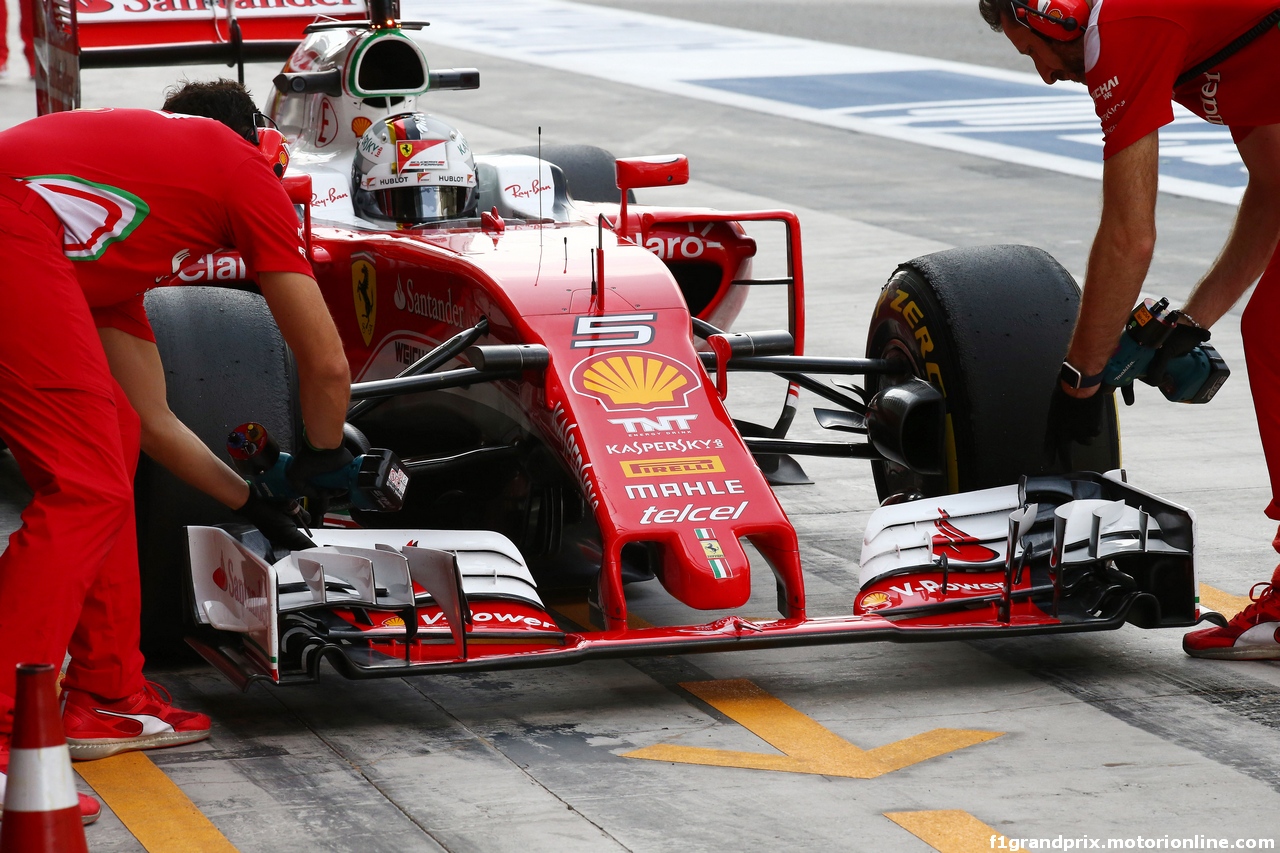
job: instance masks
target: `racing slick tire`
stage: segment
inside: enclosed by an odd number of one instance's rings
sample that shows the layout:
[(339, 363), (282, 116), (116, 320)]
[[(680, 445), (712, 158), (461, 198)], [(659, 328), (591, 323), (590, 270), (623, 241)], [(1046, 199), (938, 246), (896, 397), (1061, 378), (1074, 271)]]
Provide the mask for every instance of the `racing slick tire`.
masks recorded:
[[(1051, 394), (1070, 340), (1080, 300), (1080, 289), (1070, 274), (1047, 253), (1030, 246), (1001, 245), (953, 249), (923, 256), (900, 265), (882, 290), (870, 325), (866, 353), (869, 358), (900, 358), (910, 369), (902, 374), (868, 377), (870, 394), (913, 376), (931, 382), (945, 398), (944, 469), (939, 475), (922, 475), (885, 459), (871, 463), (879, 499), (890, 502), (1017, 483), (1022, 475), (1064, 472), (1064, 464), (1045, 452), (1044, 443)], [(1103, 432), (1088, 446), (1073, 443), (1070, 449), (1071, 470), (1107, 471), (1120, 466), (1119, 430), (1113, 393), (1105, 402)]]
[[(597, 203), (618, 202), (620, 198), (616, 177), (615, 156), (608, 151), (595, 146), (576, 144), (541, 145), (541, 159), (559, 166), (567, 179), (569, 196), (575, 200)], [(537, 157), (539, 153), (539, 146), (524, 146), (500, 150), (495, 154), (514, 154)], [(628, 203), (635, 202), (634, 192), (628, 192)]]
[[(292, 358), (262, 297), (242, 290), (186, 286), (151, 290), (146, 298), (146, 308), (164, 365), (169, 407), (220, 458), (226, 460), (226, 435), (240, 423), (257, 420), (285, 451), (292, 449), (302, 426), (296, 403), (296, 380)], [(193, 607), (188, 590), (185, 526), (244, 522), (228, 508), (178, 479), (143, 454), (135, 482), (139, 559), (142, 589), (142, 649), (149, 658), (185, 656), (184, 637), (191, 632)]]

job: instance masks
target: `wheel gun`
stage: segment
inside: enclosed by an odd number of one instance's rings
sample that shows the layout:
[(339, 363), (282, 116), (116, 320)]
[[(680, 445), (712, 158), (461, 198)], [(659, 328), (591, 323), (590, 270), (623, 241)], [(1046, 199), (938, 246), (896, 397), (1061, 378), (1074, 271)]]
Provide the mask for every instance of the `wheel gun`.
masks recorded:
[[(373, 449), (357, 458), (344, 468), (313, 479), (311, 484), (317, 488), (348, 493), (353, 507), (364, 510), (393, 512), (403, 507), (409, 476), (395, 453), (387, 449)], [(227, 436), (227, 449), (238, 472), (273, 497), (296, 501), (302, 497), (292, 486), (287, 475), (292, 459), (290, 454), (283, 452), (261, 424), (250, 422), (237, 427)]]
[(1149, 366), (1160, 347), (1175, 330), (1179, 312), (1168, 310), (1168, 299), (1156, 300), (1146, 299), (1133, 310), (1115, 351), (1103, 371), (1103, 382), (1110, 386), (1120, 388), (1126, 404), (1133, 404), (1132, 382), (1138, 379), (1157, 386), (1169, 401), (1188, 403), (1208, 403), (1230, 375), (1230, 370), (1215, 348), (1205, 343), (1198, 344), (1188, 352), (1169, 360), (1161, 377), (1154, 382), (1147, 377)]

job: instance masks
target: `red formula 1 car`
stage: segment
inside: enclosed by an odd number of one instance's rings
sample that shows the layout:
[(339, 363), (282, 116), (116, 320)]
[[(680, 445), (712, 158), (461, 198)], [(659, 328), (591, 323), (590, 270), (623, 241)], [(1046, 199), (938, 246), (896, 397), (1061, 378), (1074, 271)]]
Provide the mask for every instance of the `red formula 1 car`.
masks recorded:
[[(151, 465), (139, 473), (139, 519), (149, 643), (153, 651), (180, 635), (236, 682), (312, 680), (324, 659), (350, 678), (562, 664), (587, 658), (872, 640), (908, 641), (1194, 624), (1204, 616), (1196, 603), (1193, 515), (1110, 474), (1066, 473), (1046, 466), (1041, 450), (1049, 388), (1065, 350), (1080, 291), (1065, 270), (1040, 250), (1011, 246), (944, 251), (902, 264), (885, 285), (870, 323), (865, 359), (804, 355), (805, 298), (799, 221), (789, 212), (658, 208), (631, 203), (629, 191), (685, 182), (689, 164), (680, 156), (619, 159), (582, 145), (475, 155), (459, 131), (425, 114), (432, 89), (477, 87), (474, 69), (432, 70), (393, 7), (376, 5), (370, 19), (315, 22), (289, 54), (265, 111), (290, 141), (284, 182), (297, 203), (316, 277), (343, 336), (354, 379), (348, 441), (358, 454), (373, 446), (395, 449), (410, 477), (403, 509), (387, 513), (353, 507), (313, 531), (317, 549), (276, 554), (260, 535)], [(152, 292), (147, 305), (167, 369), (172, 409), (218, 450), (236, 423), (259, 420), (287, 451), (300, 433), (286, 349), (234, 253), (177, 261), (170, 285)], [(885, 506), (872, 515), (862, 547), (860, 591), (843, 613), (810, 613), (796, 532), (772, 490), (807, 480), (795, 457), (809, 454), (868, 460)], [(126, 22), (96, 21), (81, 7), (79, 62), (173, 61), (208, 22), (151, 15), (157, 34)], [(705, 624), (629, 627), (627, 584), (656, 580), (678, 602), (717, 615)], [(765, 425), (734, 420), (726, 406), (742, 370), (781, 376), (778, 418)], [(266, 55), (283, 22), (223, 21), (215, 8), (216, 42), (198, 55)], [(735, 324), (750, 295), (767, 288), (787, 295), (774, 331), (742, 332)], [(768, 278), (753, 276), (758, 222), (785, 229), (785, 273)], [(43, 56), (77, 57), (72, 8), (55, 4), (44, 22)], [(787, 438), (802, 390), (823, 399), (817, 421), (846, 440), (810, 441)], [(1111, 432), (1071, 460), (1078, 471), (1110, 471), (1118, 466), (1118, 434)], [(779, 618), (764, 620), (729, 615), (772, 575)], [(590, 616), (572, 624), (547, 601), (562, 590), (586, 591)], [(75, 100), (62, 79), (41, 69), (46, 103)]]

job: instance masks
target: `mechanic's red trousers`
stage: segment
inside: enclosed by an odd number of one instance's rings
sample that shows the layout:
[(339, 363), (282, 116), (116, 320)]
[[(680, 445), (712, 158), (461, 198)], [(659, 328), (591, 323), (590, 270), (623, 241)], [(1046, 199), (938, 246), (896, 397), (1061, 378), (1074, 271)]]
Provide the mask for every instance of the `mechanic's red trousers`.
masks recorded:
[(1242, 316), (1241, 328), (1251, 389), (1263, 448), (1271, 480), (1272, 496), (1265, 513), (1268, 517), (1280, 521), (1280, 327), (1280, 247), (1277, 247)]
[[(31, 10), (29, 6), (30, 0), (19, 0), (20, 25), (19, 30), (27, 65), (32, 77), (35, 77), (35, 64), (33, 40), (34, 29)], [(0, 66), (5, 65), (9, 58), (9, 49), (7, 43), (7, 10), (5, 2), (0, 2)]]
[(68, 650), (73, 657), (64, 684), (109, 699), (125, 697), (144, 688), (139, 648), (140, 602), (132, 480), (139, 449), (139, 419), (113, 378), (72, 263), (62, 254), (61, 227), (42, 199), (17, 182), (0, 176), (0, 425), (0, 438), (8, 445), (34, 495), (0, 559), (0, 734), (11, 732), (16, 664), (28, 662), (61, 665)]

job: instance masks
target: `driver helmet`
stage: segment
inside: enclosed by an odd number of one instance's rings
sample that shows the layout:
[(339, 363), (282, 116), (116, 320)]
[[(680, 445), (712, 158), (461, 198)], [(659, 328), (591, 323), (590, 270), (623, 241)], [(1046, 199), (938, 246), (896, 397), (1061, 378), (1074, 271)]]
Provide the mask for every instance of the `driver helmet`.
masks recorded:
[(353, 202), (357, 213), (367, 219), (405, 224), (423, 224), (473, 215), (476, 207), (477, 182), (473, 157), (465, 139), (457, 130), (441, 120), (422, 113), (403, 113), (375, 121), (361, 136), (353, 163)]

